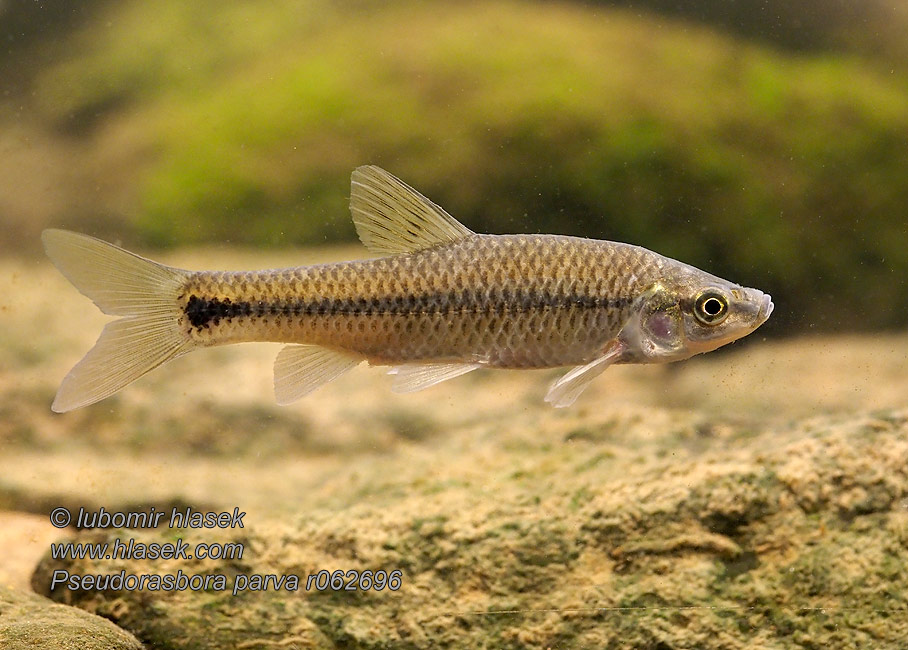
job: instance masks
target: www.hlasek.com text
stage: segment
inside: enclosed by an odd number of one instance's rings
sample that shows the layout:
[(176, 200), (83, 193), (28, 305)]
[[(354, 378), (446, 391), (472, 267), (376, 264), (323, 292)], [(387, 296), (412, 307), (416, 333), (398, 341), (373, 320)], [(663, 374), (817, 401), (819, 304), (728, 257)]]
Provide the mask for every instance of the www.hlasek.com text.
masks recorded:
[(62, 589), (85, 591), (230, 591), (234, 596), (244, 592), (279, 591), (295, 592), (301, 589), (305, 591), (398, 591), (402, 585), (402, 572), (398, 570), (387, 571), (355, 570), (322, 570), (302, 576), (295, 574), (238, 574), (229, 576), (224, 574), (188, 574), (179, 569), (177, 573), (159, 574), (135, 574), (124, 571), (107, 574), (72, 574), (65, 570), (54, 570), (51, 582), (51, 590)]
[(244, 544), (237, 542), (220, 543), (212, 542), (201, 542), (191, 546), (181, 538), (174, 542), (160, 543), (155, 542), (149, 543), (138, 542), (134, 539), (122, 540), (118, 538), (111, 542), (54, 543), (50, 545), (51, 557), (56, 560), (108, 560), (112, 559), (127, 560), (147, 560), (168, 559), (189, 560), (193, 559), (232, 560), (242, 559), (244, 551)]

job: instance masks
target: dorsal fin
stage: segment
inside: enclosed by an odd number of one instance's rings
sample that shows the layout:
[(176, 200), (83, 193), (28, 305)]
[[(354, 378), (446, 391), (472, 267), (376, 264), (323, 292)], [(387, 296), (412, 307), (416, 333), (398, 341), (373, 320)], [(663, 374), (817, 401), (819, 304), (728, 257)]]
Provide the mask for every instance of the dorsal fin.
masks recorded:
[(362, 166), (353, 171), (351, 182), (351, 212), (357, 232), (361, 240), (371, 252), (382, 255), (412, 252), (442, 244), (452, 243), (474, 233), (451, 216), (443, 209), (391, 174), (376, 166)]

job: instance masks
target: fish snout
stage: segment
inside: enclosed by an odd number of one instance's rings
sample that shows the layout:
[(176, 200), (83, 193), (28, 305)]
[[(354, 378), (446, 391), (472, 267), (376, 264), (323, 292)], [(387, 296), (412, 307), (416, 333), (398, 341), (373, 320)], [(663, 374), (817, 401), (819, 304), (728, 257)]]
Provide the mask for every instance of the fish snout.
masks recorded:
[(773, 312), (774, 306), (770, 295), (754, 288), (746, 288), (741, 287), (731, 290), (733, 300), (733, 308), (740, 316), (741, 321), (754, 329), (764, 323)]
[(758, 322), (761, 324), (767, 320), (773, 311), (774, 305), (770, 295), (764, 293), (762, 297), (762, 301), (758, 315)]

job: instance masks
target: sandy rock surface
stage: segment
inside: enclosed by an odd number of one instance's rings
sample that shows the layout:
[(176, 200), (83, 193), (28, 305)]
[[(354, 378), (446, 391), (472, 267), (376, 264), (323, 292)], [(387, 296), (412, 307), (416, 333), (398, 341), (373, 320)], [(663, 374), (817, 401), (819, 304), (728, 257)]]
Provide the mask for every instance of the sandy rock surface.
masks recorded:
[[(702, 456), (644, 469), (620, 468), (595, 439), (562, 443), (572, 451), (518, 450), (522, 463), (507, 476), (493, 476), (494, 486), (473, 480), (388, 481), (384, 495), (337, 511), (320, 508), (216, 535), (209, 531), (179, 531), (187, 542), (233, 541), (248, 550), (241, 560), (96, 561), (44, 561), (33, 579), (34, 589), (108, 617), (153, 644), (182, 639), (176, 647), (216, 648), (294, 638), (303, 647), (556, 647), (560, 646), (746, 648), (758, 640), (765, 647), (784, 647), (793, 638), (822, 647), (898, 647), (908, 634), (908, 410), (870, 415), (815, 419), (771, 435), (725, 441), (708, 432)], [(224, 590), (111, 594), (47, 588), (54, 570), (78, 574), (169, 574), (224, 575)], [(361, 571), (400, 570), (400, 590), (306, 591), (305, 578), (322, 570)], [(251, 582), (235, 597), (231, 589), (250, 575), (301, 576), (300, 589), (251, 592)], [(174, 530), (146, 533), (85, 531), (75, 539), (110, 542), (119, 537), (159, 543), (174, 539)]]
[(140, 650), (144, 647), (131, 635), (109, 621), (76, 608), (61, 605), (30, 592), (0, 585), (0, 646), (6, 650)]

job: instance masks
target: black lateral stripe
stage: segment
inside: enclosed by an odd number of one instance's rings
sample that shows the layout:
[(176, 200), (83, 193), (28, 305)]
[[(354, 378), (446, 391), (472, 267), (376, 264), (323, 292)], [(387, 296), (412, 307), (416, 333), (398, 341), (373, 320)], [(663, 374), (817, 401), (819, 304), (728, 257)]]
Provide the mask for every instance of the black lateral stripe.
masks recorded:
[(218, 325), (220, 320), (252, 315), (254, 309), (249, 301), (240, 301), (234, 302), (229, 299), (208, 299), (191, 296), (185, 306), (184, 311), (191, 325), (196, 328), (206, 327), (211, 323)]
[(366, 298), (277, 301), (232, 301), (228, 299), (209, 299), (191, 296), (185, 308), (186, 316), (193, 327), (201, 328), (237, 317), (249, 316), (358, 314), (367, 315), (403, 315), (413, 313), (448, 313), (485, 311), (496, 312), (565, 308), (595, 309), (600, 308), (624, 308), (634, 301), (629, 297), (608, 298), (576, 294), (547, 294), (535, 292), (514, 292), (507, 290), (471, 291)]

